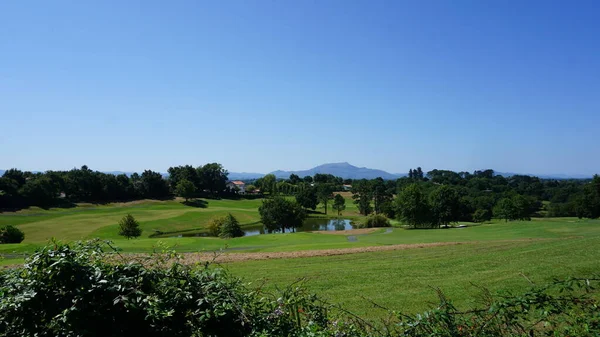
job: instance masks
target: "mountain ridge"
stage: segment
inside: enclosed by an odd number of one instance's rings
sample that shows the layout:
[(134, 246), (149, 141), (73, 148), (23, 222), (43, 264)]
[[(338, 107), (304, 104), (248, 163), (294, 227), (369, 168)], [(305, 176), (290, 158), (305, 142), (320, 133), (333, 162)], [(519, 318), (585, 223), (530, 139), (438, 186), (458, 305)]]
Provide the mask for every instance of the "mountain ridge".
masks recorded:
[(352, 165), (347, 162), (341, 162), (339, 163), (330, 163), (324, 164), (305, 170), (286, 171), (280, 170), (274, 171), (270, 173), (275, 175), (278, 178), (288, 178), (291, 174), (295, 174), (301, 177), (308, 176), (313, 176), (316, 174), (330, 174), (347, 179), (373, 179), (379, 177), (388, 180), (396, 179), (405, 175), (394, 174), (381, 170), (363, 167), (359, 167)]

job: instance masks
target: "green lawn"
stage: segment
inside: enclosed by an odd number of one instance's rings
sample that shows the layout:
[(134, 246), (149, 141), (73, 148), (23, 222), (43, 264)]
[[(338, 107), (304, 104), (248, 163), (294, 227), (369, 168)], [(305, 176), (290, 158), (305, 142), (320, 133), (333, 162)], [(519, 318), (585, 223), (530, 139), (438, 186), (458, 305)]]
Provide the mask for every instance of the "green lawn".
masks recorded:
[(501, 290), (522, 291), (531, 285), (523, 275), (531, 280), (542, 284), (556, 277), (589, 276), (600, 270), (600, 235), (596, 234), (577, 238), (513, 242), (482, 242), (453, 246), (445, 246), (322, 257), (295, 259), (237, 262), (223, 265), (233, 274), (255, 284), (261, 284), (265, 281), (269, 287), (289, 285), (302, 278), (306, 278), (306, 287), (331, 302), (340, 304), (353, 312), (370, 319), (383, 319), (388, 313), (371, 305), (370, 301), (391, 309), (411, 313), (421, 312), (429, 308), (431, 303), (436, 303), (436, 294), (432, 287), (439, 288), (461, 308), (473, 304), (480, 292), (476, 285), (495, 291)]
[[(186, 206), (179, 201), (149, 201), (124, 204), (86, 205), (68, 209), (29, 209), (14, 213), (0, 213), (0, 225), (14, 224), (25, 232), (26, 239), (22, 244), (0, 244), (0, 266), (23, 262), (23, 256), (48, 242), (51, 237), (66, 241), (98, 237), (111, 240), (125, 252), (148, 252), (157, 248), (160, 242), (181, 252), (211, 251), (226, 249), (232, 252), (274, 252), (438, 242), (464, 242), (458, 245), (363, 253), (336, 256), (239, 262), (224, 265), (234, 274), (254, 282), (266, 279), (271, 287), (289, 284), (301, 278), (308, 278), (307, 287), (333, 302), (340, 303), (360, 314), (372, 318), (382, 318), (384, 313), (369, 306), (368, 299), (393, 309), (414, 312), (426, 309), (428, 302), (435, 302), (435, 292), (429, 287), (439, 287), (460, 305), (466, 305), (478, 290), (471, 283), (492, 289), (521, 290), (529, 284), (522, 274), (537, 282), (545, 282), (554, 277), (565, 277), (571, 275), (588, 275), (600, 269), (600, 221), (569, 218), (541, 219), (519, 222), (498, 222), (461, 228), (428, 230), (382, 229), (370, 234), (356, 236), (356, 241), (349, 241), (347, 236), (315, 233), (274, 234), (245, 237), (227, 240), (198, 237), (149, 238), (155, 231), (172, 232), (187, 230), (202, 230), (212, 217), (232, 213), (244, 226), (259, 222), (258, 210), (261, 200), (205, 200), (203, 207)], [(144, 232), (140, 239), (127, 240), (117, 236), (117, 223), (127, 213), (134, 215), (140, 222)], [(349, 209), (343, 216), (359, 220), (351, 200), (347, 200)]]

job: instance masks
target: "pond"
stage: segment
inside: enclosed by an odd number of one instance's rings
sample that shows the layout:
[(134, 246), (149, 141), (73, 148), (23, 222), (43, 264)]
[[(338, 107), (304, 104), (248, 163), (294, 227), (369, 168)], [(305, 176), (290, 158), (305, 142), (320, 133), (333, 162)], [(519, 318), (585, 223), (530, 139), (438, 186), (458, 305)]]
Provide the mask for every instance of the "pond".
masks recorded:
[[(313, 231), (325, 231), (348, 230), (355, 228), (349, 219), (308, 219), (304, 222), (302, 227), (294, 229), (286, 229), (285, 232), (288, 233), (296, 232)], [(254, 227), (247, 227), (243, 228), (246, 236), (251, 236), (263, 234), (267, 233), (264, 229), (262, 225), (259, 225)], [(275, 233), (279, 233), (282, 231), (278, 231)]]
[[(310, 231), (325, 231), (348, 230), (355, 228), (349, 219), (324, 219), (308, 218), (304, 223), (302, 227), (294, 229), (285, 229), (286, 233)], [(160, 234), (152, 237), (203, 237), (209, 235), (205, 232), (186, 232), (188, 233), (173, 234), (175, 233), (167, 234)], [(253, 236), (267, 233), (262, 225), (258, 225), (256, 226), (244, 227), (242, 228), (246, 236)], [(279, 233), (282, 231), (278, 231), (274, 233)]]

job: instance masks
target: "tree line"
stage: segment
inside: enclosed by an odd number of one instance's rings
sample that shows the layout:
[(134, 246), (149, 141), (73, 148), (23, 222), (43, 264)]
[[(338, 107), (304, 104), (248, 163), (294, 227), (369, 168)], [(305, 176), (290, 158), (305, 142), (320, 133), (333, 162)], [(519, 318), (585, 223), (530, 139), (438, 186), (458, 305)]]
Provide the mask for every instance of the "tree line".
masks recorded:
[(110, 174), (92, 170), (85, 165), (68, 171), (47, 171), (43, 173), (35, 173), (13, 169), (7, 170), (0, 179), (0, 209), (34, 206), (46, 207), (53, 206), (62, 206), (77, 202), (102, 202), (125, 201), (144, 199), (165, 199), (174, 195), (186, 197), (215, 196), (222, 196), (231, 193), (226, 187), (228, 173), (220, 163), (210, 163), (196, 168), (189, 165), (168, 168), (168, 178), (157, 172), (150, 170), (145, 170), (140, 174), (134, 173), (129, 176), (125, 174)]
[[(301, 178), (293, 174), (287, 179), (277, 180), (274, 175), (264, 177), (256, 181), (257, 186), (272, 194), (286, 194), (285, 191), (293, 191), (297, 203), (306, 209), (316, 210), (317, 205), (322, 204), (326, 213), (335, 193), (343, 190), (344, 185), (351, 185), (352, 198), (361, 215), (383, 214), (390, 218), (398, 218), (415, 227), (442, 227), (458, 221), (481, 222), (487, 221), (494, 217), (506, 220), (526, 220), (534, 216), (574, 216), (590, 218), (600, 218), (600, 178), (597, 174), (593, 179), (569, 179), (565, 180), (547, 179), (524, 175), (516, 175), (509, 177), (498, 175), (492, 170), (477, 170), (473, 172), (457, 172), (446, 170), (433, 170), (426, 173), (419, 167), (410, 170), (407, 176), (396, 180), (385, 180), (381, 178), (354, 180), (323, 174)], [(277, 188), (286, 184), (294, 187), (285, 189)]]
[(423, 174), (421, 168), (410, 170), (408, 176), (394, 181), (385, 181), (381, 178), (353, 181), (352, 188), (353, 198), (361, 214), (381, 213), (391, 218), (398, 218), (414, 227), (443, 227), (453, 222), (464, 221), (484, 222), (494, 217), (506, 220), (526, 220), (533, 216), (574, 216), (590, 218), (600, 218), (600, 178), (597, 174), (593, 179), (554, 180), (522, 175), (507, 177), (495, 174), (493, 170), (486, 170), (470, 172), (456, 172), (445, 170), (433, 170)]

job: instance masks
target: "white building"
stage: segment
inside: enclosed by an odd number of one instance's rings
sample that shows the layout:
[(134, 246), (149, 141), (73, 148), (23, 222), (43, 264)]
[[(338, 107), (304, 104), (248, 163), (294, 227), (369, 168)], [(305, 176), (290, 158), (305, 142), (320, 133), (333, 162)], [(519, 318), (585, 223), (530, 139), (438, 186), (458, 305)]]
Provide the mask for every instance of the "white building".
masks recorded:
[(231, 181), (227, 183), (227, 187), (232, 190), (236, 191), (239, 193), (243, 194), (246, 192), (245, 189), (245, 183), (242, 181)]

